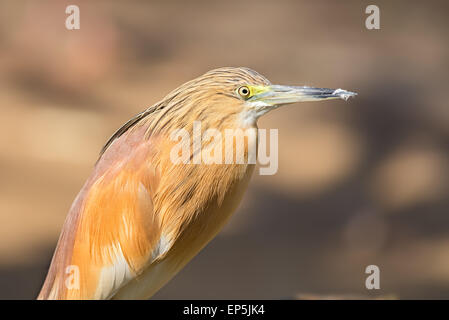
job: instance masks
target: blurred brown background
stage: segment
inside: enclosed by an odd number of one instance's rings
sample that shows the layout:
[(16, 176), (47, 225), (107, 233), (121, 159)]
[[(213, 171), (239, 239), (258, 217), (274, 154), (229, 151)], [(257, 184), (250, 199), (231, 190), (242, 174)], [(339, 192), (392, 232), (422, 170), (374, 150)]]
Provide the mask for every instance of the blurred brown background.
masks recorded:
[[(400, 298), (449, 298), (449, 110), (447, 105), (449, 58), (449, 5), (444, 1), (197, 1), (148, 2), (18, 1), (8, 0), (0, 4), (0, 299), (35, 298), (45, 276), (61, 227), (71, 203), (89, 174), (103, 144), (113, 131), (133, 115), (154, 103), (180, 84), (213, 68), (224, 66), (245, 66), (255, 69), (275, 83), (341, 88), (358, 92), (360, 96), (353, 100), (296, 104), (276, 110), (258, 121), (261, 128), (279, 128), (279, 172), (274, 176), (254, 176), (245, 199), (228, 226), (177, 276), (154, 297), (159, 299), (176, 298), (293, 298), (304, 295), (359, 295), (371, 297), (390, 294)], [(364, 269), (369, 264), (379, 265), (381, 272), (381, 290), (366, 291)], [(65, 29), (65, 6), (78, 4), (81, 11), (81, 30), (69, 31)], [(381, 30), (365, 29), (365, 7), (376, 3), (381, 9)]]

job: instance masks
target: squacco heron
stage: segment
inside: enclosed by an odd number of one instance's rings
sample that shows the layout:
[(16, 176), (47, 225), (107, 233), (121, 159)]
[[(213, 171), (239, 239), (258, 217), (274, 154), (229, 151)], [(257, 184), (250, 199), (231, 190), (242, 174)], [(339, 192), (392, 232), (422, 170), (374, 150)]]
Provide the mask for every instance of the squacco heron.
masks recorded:
[[(220, 230), (237, 207), (246, 189), (255, 165), (248, 163), (204, 164), (174, 163), (169, 155), (175, 142), (170, 137), (171, 131), (182, 128), (191, 133), (193, 121), (201, 121), (202, 129), (213, 128), (219, 130), (257, 128), (257, 121), (260, 116), (281, 105), (304, 101), (313, 101), (341, 98), (345, 99), (356, 94), (342, 89), (334, 89), (273, 85), (264, 77), (251, 69), (227, 67), (213, 70), (180, 86), (160, 101), (134, 117), (117, 130), (104, 147), (92, 173), (72, 204), (65, 222), (45, 282), (37, 299), (145, 299), (151, 297), (193, 258)], [(244, 148), (250, 148), (247, 140)]]

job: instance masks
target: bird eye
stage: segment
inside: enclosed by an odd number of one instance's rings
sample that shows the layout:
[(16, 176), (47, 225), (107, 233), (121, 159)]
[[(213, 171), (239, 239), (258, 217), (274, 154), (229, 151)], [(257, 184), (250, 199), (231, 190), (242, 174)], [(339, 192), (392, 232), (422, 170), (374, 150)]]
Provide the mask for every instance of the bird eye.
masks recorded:
[(250, 96), (250, 90), (247, 86), (243, 86), (238, 88), (238, 93), (241, 97), (246, 99), (247, 98)]

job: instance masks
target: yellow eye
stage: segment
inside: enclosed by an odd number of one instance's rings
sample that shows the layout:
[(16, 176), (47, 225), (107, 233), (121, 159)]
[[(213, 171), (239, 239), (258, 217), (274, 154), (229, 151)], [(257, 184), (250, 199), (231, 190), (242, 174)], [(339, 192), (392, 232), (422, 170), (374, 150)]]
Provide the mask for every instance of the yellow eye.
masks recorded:
[(245, 99), (249, 98), (250, 94), (250, 89), (246, 86), (242, 86), (240, 87), (239, 87), (237, 91), (240, 96)]

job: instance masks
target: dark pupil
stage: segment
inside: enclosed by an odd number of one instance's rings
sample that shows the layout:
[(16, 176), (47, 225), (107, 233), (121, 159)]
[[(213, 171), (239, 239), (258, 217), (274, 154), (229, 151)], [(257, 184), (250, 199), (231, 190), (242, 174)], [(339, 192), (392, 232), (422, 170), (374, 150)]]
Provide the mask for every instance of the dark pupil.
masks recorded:
[(248, 90), (245, 88), (242, 89), (242, 94), (245, 95), (248, 93)]

